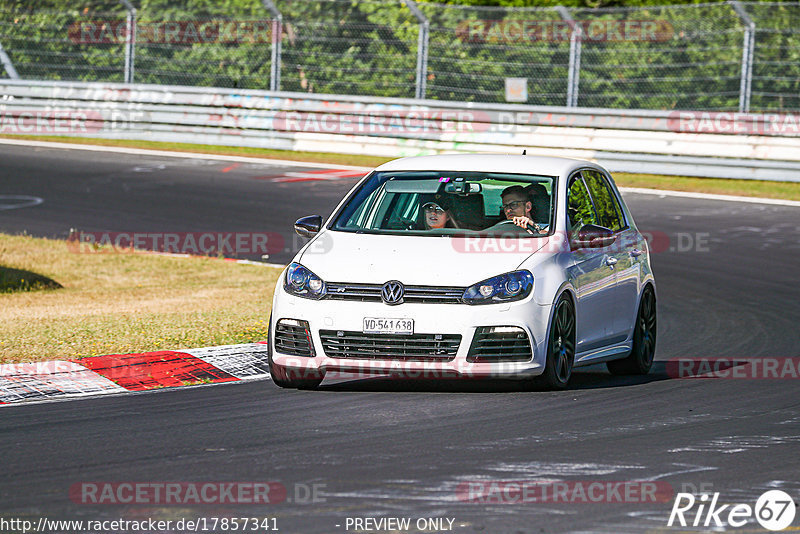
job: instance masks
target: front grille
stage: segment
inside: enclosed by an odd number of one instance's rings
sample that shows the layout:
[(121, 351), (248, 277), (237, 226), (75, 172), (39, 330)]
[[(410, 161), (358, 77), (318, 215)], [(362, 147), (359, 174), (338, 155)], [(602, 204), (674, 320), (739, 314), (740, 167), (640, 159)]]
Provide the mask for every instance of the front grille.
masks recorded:
[(467, 358), (467, 362), (531, 361), (532, 356), (531, 345), (527, 333), (519, 327), (479, 327), (473, 339)]
[[(466, 289), (462, 287), (420, 286), (405, 286), (404, 302), (411, 303), (431, 303), (458, 304), (463, 303), (461, 299)], [(337, 300), (344, 300), (368, 302), (382, 302), (381, 294), (382, 284), (362, 284), (327, 282), (326, 287), (327, 293), (326, 298)]]
[(294, 319), (281, 319), (276, 323), (274, 344), (276, 352), (296, 356), (313, 357), (315, 355), (308, 322)]
[(320, 330), (320, 335), (324, 352), (328, 357), (358, 359), (379, 359), (409, 361), (449, 361), (454, 359), (461, 341), (461, 335), (453, 334), (420, 334), (402, 335), (380, 334), (366, 334), (355, 331)]

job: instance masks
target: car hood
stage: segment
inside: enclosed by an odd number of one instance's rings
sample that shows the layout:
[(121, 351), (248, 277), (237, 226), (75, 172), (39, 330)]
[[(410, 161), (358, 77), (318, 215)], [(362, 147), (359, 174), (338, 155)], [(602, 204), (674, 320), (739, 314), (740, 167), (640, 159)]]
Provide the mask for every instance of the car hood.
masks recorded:
[(371, 283), (380, 284), (390, 280), (398, 280), (407, 285), (468, 286), (492, 276), (515, 270), (527, 258), (546, 244), (549, 238), (525, 238), (517, 239), (404, 236), (361, 234), (324, 230), (300, 254), (297, 260), (327, 282)]

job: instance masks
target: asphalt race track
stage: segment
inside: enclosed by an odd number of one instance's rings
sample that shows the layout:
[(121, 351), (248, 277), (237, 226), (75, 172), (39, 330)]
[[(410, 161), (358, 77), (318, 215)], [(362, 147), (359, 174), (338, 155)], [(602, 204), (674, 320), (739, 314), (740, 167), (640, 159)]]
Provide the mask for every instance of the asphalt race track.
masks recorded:
[[(0, 516), (99, 519), (132, 518), (274, 517), (281, 532), (345, 533), (347, 517), (452, 518), (454, 532), (512, 533), (547, 532), (681, 532), (687, 528), (666, 527), (676, 492), (720, 492), (719, 503), (754, 504), (766, 489), (783, 489), (800, 504), (800, 379), (674, 379), (666, 370), (666, 360), (679, 357), (800, 358), (800, 289), (797, 284), (800, 261), (800, 208), (630, 194), (625, 197), (640, 228), (670, 240), (651, 255), (658, 286), (659, 331), (656, 369), (645, 378), (614, 378), (602, 369), (578, 370), (566, 392), (522, 392), (504, 384), (424, 383), (374, 379), (323, 384), (319, 391), (287, 391), (263, 381), (3, 408), (0, 412)], [(286, 262), (300, 242), (291, 237), (291, 223), (301, 215), (327, 214), (355, 180), (273, 181), (298, 169), (198, 160), (0, 146), (0, 195), (23, 195), (43, 198), (41, 205), (0, 211), (0, 231), (65, 238), (71, 227), (89, 231), (269, 231), (282, 233), (288, 248), (268, 261)], [(275, 481), (287, 488), (288, 501), (266, 505), (96, 505), (72, 503), (68, 491), (74, 483), (89, 481), (132, 482)], [(668, 485), (673, 495), (657, 502), (466, 502), (459, 489), (474, 482), (555, 480), (575, 483), (649, 481)], [(753, 518), (747, 526), (731, 531), (762, 531)]]
[[(46, 200), (34, 208), (0, 210), (0, 230), (8, 232), (26, 231), (37, 236), (67, 238), (71, 229), (87, 232), (179, 233), (184, 232), (277, 232), (283, 239), (285, 249), (271, 256), (269, 262), (287, 263), (305, 241), (293, 232), (293, 223), (300, 216), (319, 213), (327, 215), (358, 178), (341, 178), (312, 167), (279, 167), (255, 164), (166, 157), (160, 158), (100, 152), (24, 148), (0, 144), (1, 204), (3, 195), (35, 196)], [(240, 257), (259, 260), (261, 256), (244, 253)]]

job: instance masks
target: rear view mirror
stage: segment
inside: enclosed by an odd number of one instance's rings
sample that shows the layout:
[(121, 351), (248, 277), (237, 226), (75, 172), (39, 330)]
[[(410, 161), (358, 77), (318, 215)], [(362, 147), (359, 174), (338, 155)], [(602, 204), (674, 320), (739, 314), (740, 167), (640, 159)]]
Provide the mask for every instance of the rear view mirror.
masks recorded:
[(301, 218), (296, 221), (294, 225), (294, 230), (299, 236), (309, 238), (314, 237), (321, 229), (323, 221), (322, 217), (318, 215), (313, 215)]
[(600, 226), (592, 224), (588, 224), (581, 227), (571, 242), (579, 248), (602, 248), (615, 243), (616, 237), (610, 229)]
[(479, 183), (475, 183), (460, 181), (446, 184), (444, 191), (447, 193), (455, 194), (464, 196), (472, 194), (479, 194), (482, 190), (482, 185)]

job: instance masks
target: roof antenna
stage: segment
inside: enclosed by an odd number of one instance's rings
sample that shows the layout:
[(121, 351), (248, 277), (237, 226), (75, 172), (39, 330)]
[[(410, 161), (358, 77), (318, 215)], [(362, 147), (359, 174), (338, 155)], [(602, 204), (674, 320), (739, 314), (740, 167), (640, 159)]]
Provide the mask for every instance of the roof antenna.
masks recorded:
[(524, 149), (522, 155), (526, 155), (526, 149)]

